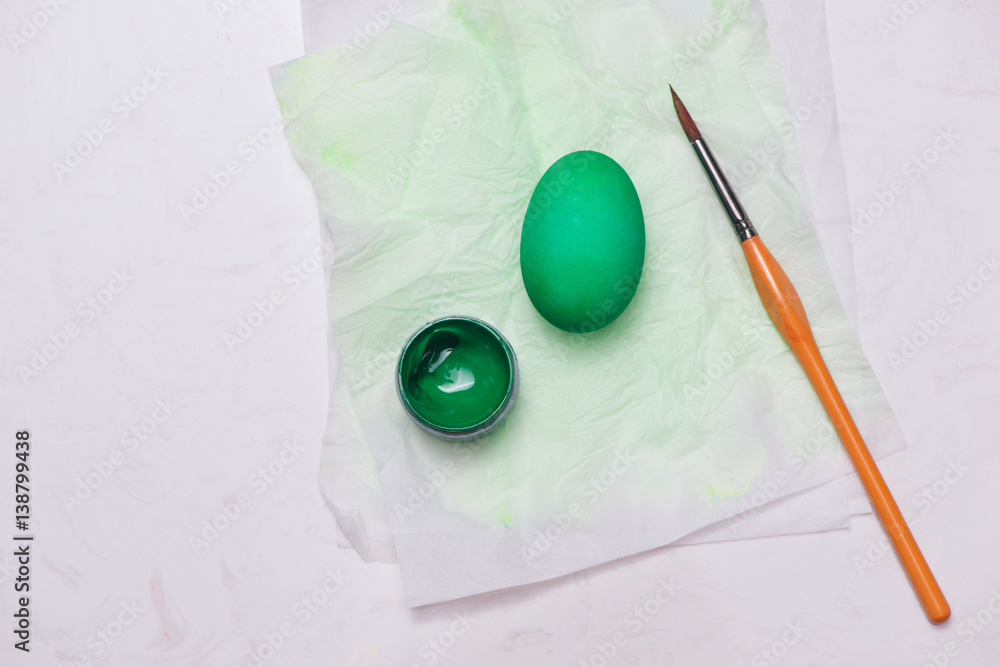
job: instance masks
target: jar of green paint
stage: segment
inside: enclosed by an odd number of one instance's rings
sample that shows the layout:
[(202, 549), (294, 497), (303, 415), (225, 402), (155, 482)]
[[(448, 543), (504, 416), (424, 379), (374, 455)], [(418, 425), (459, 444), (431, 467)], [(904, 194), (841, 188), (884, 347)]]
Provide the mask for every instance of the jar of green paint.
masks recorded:
[(497, 329), (477, 318), (465, 316), (449, 316), (429, 322), (417, 330), (402, 348), (397, 364), (395, 381), (398, 396), (406, 413), (419, 427), (435, 436), (448, 439), (464, 439), (481, 435), (496, 427), (507, 415), (512, 407), (518, 389), (518, 368), (515, 354), (509, 342)]

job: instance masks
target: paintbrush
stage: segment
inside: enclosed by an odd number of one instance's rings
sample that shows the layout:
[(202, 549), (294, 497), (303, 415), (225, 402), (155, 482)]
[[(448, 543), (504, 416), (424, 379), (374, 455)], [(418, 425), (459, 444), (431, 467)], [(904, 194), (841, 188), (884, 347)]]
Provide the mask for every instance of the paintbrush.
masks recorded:
[(671, 86), (671, 92), (677, 116), (729, 218), (742, 246), (756, 289), (767, 313), (782, 337), (791, 348), (812, 384), (844, 445), (864, 487), (929, 620), (933, 623), (943, 623), (950, 615), (950, 608), (843, 400), (825, 363), (813, 335), (800, 299), (790, 280), (763, 243), (687, 110)]

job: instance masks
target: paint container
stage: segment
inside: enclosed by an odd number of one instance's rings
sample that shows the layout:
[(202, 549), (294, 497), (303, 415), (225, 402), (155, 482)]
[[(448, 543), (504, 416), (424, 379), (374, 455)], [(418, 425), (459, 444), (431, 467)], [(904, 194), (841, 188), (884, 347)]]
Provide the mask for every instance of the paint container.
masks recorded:
[(468, 316), (448, 316), (427, 323), (414, 333), (402, 348), (396, 367), (396, 390), (405, 412), (422, 429), (435, 436), (453, 440), (470, 438), (485, 434), (498, 425), (511, 410), (518, 389), (518, 366), (514, 351), (507, 339), (496, 329), (484, 321)]

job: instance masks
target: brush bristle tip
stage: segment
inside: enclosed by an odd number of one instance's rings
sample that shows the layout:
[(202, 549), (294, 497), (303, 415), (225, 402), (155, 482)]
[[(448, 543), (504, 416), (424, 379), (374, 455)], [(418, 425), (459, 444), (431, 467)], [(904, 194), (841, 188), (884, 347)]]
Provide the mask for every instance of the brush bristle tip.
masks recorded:
[(671, 86), (669, 86), (672, 96), (676, 114), (681, 125), (689, 141), (693, 142), (702, 137), (700, 132), (683, 103)]

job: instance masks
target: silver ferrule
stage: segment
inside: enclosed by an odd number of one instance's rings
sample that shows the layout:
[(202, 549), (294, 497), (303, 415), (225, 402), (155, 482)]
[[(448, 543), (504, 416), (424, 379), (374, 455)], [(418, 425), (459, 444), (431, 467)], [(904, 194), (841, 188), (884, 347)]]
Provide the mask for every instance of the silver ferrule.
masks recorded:
[(757, 235), (751, 222), (709, 148), (702, 138), (698, 138), (692, 144), (722, 204), (741, 243)]

